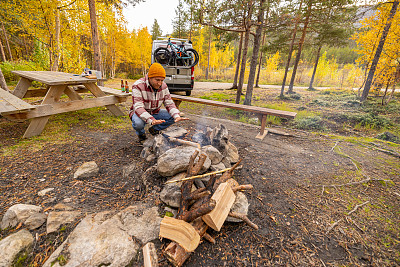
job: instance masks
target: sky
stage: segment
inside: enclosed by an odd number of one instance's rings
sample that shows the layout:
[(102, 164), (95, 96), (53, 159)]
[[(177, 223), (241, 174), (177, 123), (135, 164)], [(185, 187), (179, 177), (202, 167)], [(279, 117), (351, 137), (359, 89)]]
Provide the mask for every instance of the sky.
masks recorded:
[(142, 25), (143, 27), (147, 26), (150, 33), (155, 18), (156, 19), (161, 28), (163, 35), (172, 33), (172, 21), (175, 17), (175, 9), (178, 5), (179, 0), (144, 0), (146, 1), (135, 5), (133, 8), (131, 5), (124, 9), (123, 13), (125, 17), (128, 22), (128, 30), (139, 29)]

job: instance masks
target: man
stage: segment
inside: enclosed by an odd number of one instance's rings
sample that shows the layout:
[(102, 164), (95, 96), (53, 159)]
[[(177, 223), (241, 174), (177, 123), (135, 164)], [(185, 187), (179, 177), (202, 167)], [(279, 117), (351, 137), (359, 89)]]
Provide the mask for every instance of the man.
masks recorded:
[[(180, 113), (172, 100), (167, 86), (164, 80), (166, 76), (165, 69), (158, 63), (154, 63), (150, 66), (148, 74), (144, 77), (136, 81), (132, 88), (132, 94), (133, 104), (130, 110), (130, 116), (132, 123), (132, 125), (138, 136), (140, 141), (144, 141), (146, 137), (144, 128), (146, 123), (150, 124), (149, 132), (153, 135), (159, 134), (161, 130), (164, 130), (172, 124), (184, 120), (188, 120), (188, 118), (180, 117)], [(166, 109), (160, 109), (163, 103)]]

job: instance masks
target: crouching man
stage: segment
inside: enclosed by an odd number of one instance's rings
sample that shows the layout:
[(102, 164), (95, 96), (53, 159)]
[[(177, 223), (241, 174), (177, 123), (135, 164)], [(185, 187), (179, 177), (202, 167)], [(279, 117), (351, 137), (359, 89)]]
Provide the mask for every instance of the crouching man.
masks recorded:
[[(188, 118), (180, 117), (180, 113), (171, 98), (170, 93), (166, 84), (164, 81), (166, 74), (165, 69), (158, 63), (154, 63), (150, 66), (148, 74), (144, 77), (136, 81), (132, 88), (132, 95), (133, 103), (129, 115), (131, 119), (133, 128), (136, 132), (140, 141), (144, 141), (146, 137), (144, 128), (146, 123), (152, 125), (149, 129), (150, 134), (155, 135), (160, 133), (160, 131), (165, 129), (174, 123), (183, 120), (188, 120)], [(163, 103), (166, 109), (160, 109)]]

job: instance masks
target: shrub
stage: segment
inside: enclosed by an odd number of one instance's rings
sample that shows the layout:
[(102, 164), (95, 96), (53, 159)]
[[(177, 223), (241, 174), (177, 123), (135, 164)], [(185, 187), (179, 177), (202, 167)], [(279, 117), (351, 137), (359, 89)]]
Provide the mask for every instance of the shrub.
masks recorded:
[(295, 127), (299, 129), (308, 130), (320, 130), (322, 131), (326, 129), (323, 122), (322, 118), (318, 116), (314, 116), (312, 117), (307, 117), (296, 120), (295, 121)]
[(389, 127), (393, 125), (392, 121), (391, 120), (379, 115), (377, 115), (374, 113), (369, 113), (365, 114), (361, 114), (349, 115), (349, 119), (363, 127), (373, 129), (380, 129)]
[(11, 82), (15, 82), (19, 80), (19, 76), (12, 73), (10, 72), (13, 71), (17, 70), (26, 71), (39, 71), (44, 70), (40, 65), (34, 62), (30, 61), (19, 61), (11, 62), (8, 61), (0, 63), (0, 67), (7, 83)]

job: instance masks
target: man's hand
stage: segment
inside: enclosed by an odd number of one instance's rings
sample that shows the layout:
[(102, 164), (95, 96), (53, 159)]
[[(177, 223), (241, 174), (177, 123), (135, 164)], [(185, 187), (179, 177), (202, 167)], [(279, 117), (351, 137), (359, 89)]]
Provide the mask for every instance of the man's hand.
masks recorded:
[(165, 120), (153, 120), (151, 123), (151, 125), (156, 125), (161, 124), (165, 122)]
[(183, 117), (179, 117), (175, 119), (175, 123), (181, 121), (185, 120), (189, 120), (189, 118)]

